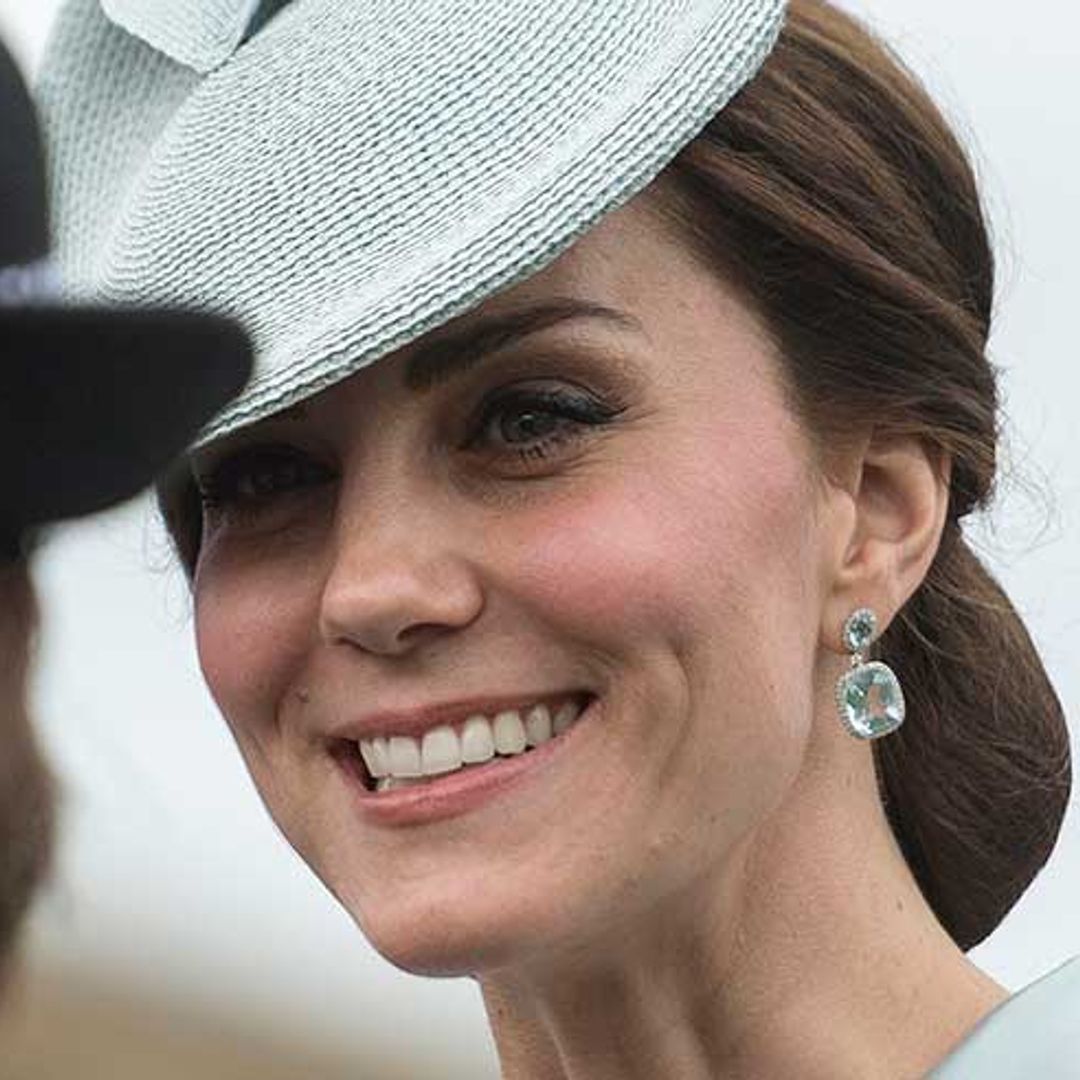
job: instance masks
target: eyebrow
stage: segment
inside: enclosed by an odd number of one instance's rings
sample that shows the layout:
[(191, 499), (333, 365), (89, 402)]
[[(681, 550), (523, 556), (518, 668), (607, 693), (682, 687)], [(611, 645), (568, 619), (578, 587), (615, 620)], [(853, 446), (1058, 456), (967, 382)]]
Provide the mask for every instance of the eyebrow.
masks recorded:
[(408, 360), (404, 377), (405, 386), (411, 390), (422, 393), (472, 368), (485, 357), (531, 335), (569, 321), (585, 319), (597, 320), (640, 335), (646, 334), (639, 321), (627, 313), (597, 303), (560, 297), (502, 315), (488, 317), (460, 332), (440, 334), (437, 339), (415, 348)]

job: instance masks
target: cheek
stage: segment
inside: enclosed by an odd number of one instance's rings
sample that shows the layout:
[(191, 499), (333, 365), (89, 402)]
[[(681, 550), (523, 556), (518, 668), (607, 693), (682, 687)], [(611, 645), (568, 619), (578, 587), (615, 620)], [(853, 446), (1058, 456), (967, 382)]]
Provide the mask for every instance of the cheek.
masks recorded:
[(650, 818), (650, 828), (679, 832), (704, 809), (727, 820), (733, 839), (774, 805), (797, 768), (813, 714), (812, 671), (817, 639), (811, 494), (800, 450), (783, 430), (748, 432), (730, 425), (710, 442), (697, 430), (681, 445), (666, 442), (664, 450), (620, 469), (608, 482), (592, 484), (588, 492), (531, 515), (527, 529), (514, 530), (512, 564), (506, 577), (563, 638), (577, 641), (607, 668), (619, 701), (643, 728), (611, 750), (622, 772), (632, 771), (647, 802), (667, 807), (668, 819)]
[(195, 627), (200, 666), (217, 705), (241, 742), (265, 731), (274, 721), (280, 702), (305, 659), (316, 610), (309, 578), (284, 566), (254, 562), (241, 567), (230, 563), (224, 553), (209, 552), (202, 559), (195, 585)]
[(621, 463), (617, 475), (529, 515), (507, 540), (513, 564), (507, 573), (508, 587), (531, 595), (565, 626), (575, 622), (584, 637), (606, 636), (629, 645), (664, 637), (672, 651), (685, 655), (709, 641), (713, 656), (737, 645), (776, 652), (798, 639), (804, 646), (812, 622), (811, 573), (813, 558), (809, 488), (801, 462), (783, 437), (752, 440), (738, 432), (710, 447), (699, 435), (646, 461)]

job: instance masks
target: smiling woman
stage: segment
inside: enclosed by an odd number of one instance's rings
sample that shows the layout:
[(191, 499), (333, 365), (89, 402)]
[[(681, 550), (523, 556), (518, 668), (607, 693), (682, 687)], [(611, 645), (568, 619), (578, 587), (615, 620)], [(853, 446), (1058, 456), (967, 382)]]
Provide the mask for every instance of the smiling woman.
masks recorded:
[[(964, 541), (961, 520), (989, 499), (995, 471), (997, 390), (986, 356), (993, 268), (974, 179), (961, 150), (923, 90), (866, 30), (824, 2), (527, 4), (286, 5), (223, 61), (204, 35), (182, 39), (137, 9), (109, 17), (76, 0), (59, 31), (46, 80), (68, 270), (80, 286), (114, 296), (173, 295), (243, 313), (262, 340), (262, 371), (251, 390), (215, 420), (161, 491), (162, 507), (193, 582), (201, 668), (273, 819), (378, 950), (400, 969), (479, 981), (506, 1077), (747, 1077), (1070, 1076), (1079, 1003), (1074, 967), (1054, 984), (1062, 1037), (1034, 1039), (1024, 993), (1012, 999), (962, 955), (996, 926), (1050, 854), (1069, 792), (1068, 740), (1060, 706), (1020, 618)], [(93, 110), (105, 51), (132, 112)], [(260, 93), (301, 72), (288, 109), (263, 110)], [(102, 138), (144, 162), (100, 154)], [(995, 1048), (1003, 1038), (1022, 1055), (1011, 1064)]]

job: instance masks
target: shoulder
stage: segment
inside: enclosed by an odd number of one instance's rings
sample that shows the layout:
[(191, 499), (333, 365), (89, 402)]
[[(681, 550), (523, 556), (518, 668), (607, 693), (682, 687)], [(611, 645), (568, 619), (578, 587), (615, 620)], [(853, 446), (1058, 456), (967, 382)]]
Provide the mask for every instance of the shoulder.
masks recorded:
[(1047, 1080), (1080, 1080), (1080, 959), (1079, 955), (1010, 997), (982, 1020), (964, 1042), (929, 1075), (935, 1080), (957, 1080), (974, 1077), (984, 1080), (1026, 1080), (1031, 1077)]

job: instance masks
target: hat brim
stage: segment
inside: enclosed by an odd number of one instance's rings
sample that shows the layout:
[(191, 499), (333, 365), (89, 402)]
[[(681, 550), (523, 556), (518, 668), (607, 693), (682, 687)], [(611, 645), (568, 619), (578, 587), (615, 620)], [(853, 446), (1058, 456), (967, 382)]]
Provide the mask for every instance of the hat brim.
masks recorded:
[(10, 527), (21, 528), (96, 511), (139, 492), (188, 445), (199, 428), (241, 390), (251, 371), (251, 348), (245, 333), (229, 319), (166, 309), (122, 309), (40, 306), (0, 311), (0, 449), (14, 483), (5, 484), (3, 518)]
[[(573, 0), (360, 4), (347, 0), (307, 0), (286, 6), (226, 60), (204, 52), (210, 75), (179, 77), (176, 60), (201, 38), (196, 25), (170, 18), (175, 5), (124, 4), (124, 30), (97, 4), (74, 5), (56, 35), (39, 83), (50, 121), (54, 202), (65, 282), (80, 295), (120, 302), (168, 301), (237, 314), (256, 339), (259, 365), (250, 385), (197, 436), (206, 443), (321, 392), (542, 270), (610, 212), (640, 194), (758, 71), (782, 30), (785, 0), (695, 0), (669, 5), (647, 0)], [(189, 5), (206, 13), (234, 7), (201, 2)]]

